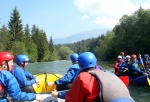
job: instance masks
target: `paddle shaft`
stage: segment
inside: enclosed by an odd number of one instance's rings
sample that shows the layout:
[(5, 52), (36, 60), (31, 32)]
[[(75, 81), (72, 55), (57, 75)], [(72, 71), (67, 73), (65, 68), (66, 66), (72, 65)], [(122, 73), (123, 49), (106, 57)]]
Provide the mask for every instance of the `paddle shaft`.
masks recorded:
[[(42, 92), (38, 94), (51, 94), (52, 90), (51, 92)], [(61, 91), (56, 91), (59, 92), (68, 92), (70, 90), (63, 90)]]
[[(147, 74), (149, 73), (147, 72), (142, 60), (140, 56), (140, 58), (141, 62), (144, 69)], [(150, 87), (150, 80), (148, 76), (147, 77), (147, 81)]]
[(142, 59), (141, 58), (140, 56), (141, 63), (144, 69), (145, 73), (147, 73), (147, 72)]

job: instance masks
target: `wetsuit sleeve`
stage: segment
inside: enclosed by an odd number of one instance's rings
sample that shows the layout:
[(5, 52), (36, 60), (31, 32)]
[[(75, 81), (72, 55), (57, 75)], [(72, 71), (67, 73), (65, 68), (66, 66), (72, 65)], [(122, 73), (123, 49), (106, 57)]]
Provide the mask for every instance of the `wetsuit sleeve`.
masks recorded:
[(118, 65), (120, 65), (116, 62), (115, 61), (114, 68), (115, 70), (119, 70), (119, 69)]
[(63, 99), (65, 99), (65, 96), (67, 92), (65, 91), (63, 92), (59, 92), (58, 97), (58, 98)]
[(19, 84), (23, 87), (34, 84), (35, 83), (35, 79), (29, 80), (27, 80), (27, 78), (25, 74), (24, 70), (23, 70), (20, 68), (15, 68), (12, 72), (13, 74), (16, 78)]
[(127, 63), (125, 62), (124, 62), (118, 67), (122, 70), (123, 70), (127, 67)]
[(135, 74), (135, 72), (140, 74), (143, 75), (143, 72), (136, 67), (135, 65), (131, 64), (129, 66), (130, 70), (132, 70)]
[(71, 68), (67, 71), (66, 75), (54, 82), (58, 85), (63, 84), (71, 83), (74, 78), (76, 74), (76, 72), (80, 69)]
[[(143, 64), (141, 62), (141, 59), (139, 57), (136, 62), (139, 64)], [(142, 60), (143, 62), (143, 59)]]
[(32, 74), (25, 70), (25, 74), (28, 79), (30, 79), (30, 82), (32, 79), (34, 83), (35, 79), (35, 78)]
[(29, 101), (35, 100), (35, 95), (33, 93), (29, 93), (21, 92), (20, 88), (17, 81), (13, 75), (11, 73), (7, 72), (6, 75), (7, 73), (5, 80), (4, 78), (5, 81), (4, 82), (7, 87), (7, 92), (9, 93), (10, 97), (14, 98), (12, 99), (17, 101), (22, 100), (22, 101), (25, 100), (29, 100), (27, 101), (31, 100)]

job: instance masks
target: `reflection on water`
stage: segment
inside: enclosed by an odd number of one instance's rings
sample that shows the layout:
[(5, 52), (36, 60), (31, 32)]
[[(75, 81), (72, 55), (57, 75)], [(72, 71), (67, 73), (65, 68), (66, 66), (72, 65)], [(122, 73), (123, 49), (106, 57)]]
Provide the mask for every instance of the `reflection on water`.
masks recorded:
[[(71, 62), (69, 61), (67, 61), (63, 60), (65, 61), (60, 61), (46, 62), (34, 63), (30, 63), (26, 68), (26, 70), (33, 74), (46, 73), (57, 73), (62, 75), (66, 75), (65, 74), (69, 68), (71, 64)], [(139, 86), (131, 85), (129, 86), (128, 87), (128, 88), (130, 92), (131, 95), (135, 101), (136, 102), (150, 102), (150, 87), (146, 86)], [(113, 63), (107, 62), (98, 62), (98, 64), (102, 66), (104, 70), (114, 71), (113, 70)]]

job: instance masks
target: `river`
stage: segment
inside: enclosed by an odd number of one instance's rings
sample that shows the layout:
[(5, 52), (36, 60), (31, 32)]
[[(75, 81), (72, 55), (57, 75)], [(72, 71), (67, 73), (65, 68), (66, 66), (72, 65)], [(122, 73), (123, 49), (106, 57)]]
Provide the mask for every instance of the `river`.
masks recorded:
[[(29, 63), (29, 64), (26, 68), (26, 70), (33, 74), (46, 73), (59, 73), (57, 74), (65, 75), (65, 74), (69, 68), (71, 64), (71, 62), (70, 61), (62, 60), (64, 61), (60, 60), (62, 61), (45, 62), (35, 63)], [(131, 95), (135, 101), (136, 102), (149, 102), (150, 100), (150, 87), (146, 86), (141, 86), (129, 85), (128, 88), (130, 92)], [(113, 69), (113, 63), (105, 62), (98, 62), (98, 64), (102, 66), (104, 70), (108, 70), (112, 71)], [(119, 89), (119, 86), (118, 87)]]

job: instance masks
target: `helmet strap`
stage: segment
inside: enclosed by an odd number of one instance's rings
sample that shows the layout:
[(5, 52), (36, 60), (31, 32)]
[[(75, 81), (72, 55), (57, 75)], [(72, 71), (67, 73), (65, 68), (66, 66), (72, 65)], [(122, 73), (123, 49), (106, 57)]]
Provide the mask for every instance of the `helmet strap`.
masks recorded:
[(72, 61), (72, 64), (77, 64), (79, 62), (77, 61)]
[(7, 67), (7, 71), (9, 71), (9, 68), (8, 61), (6, 61)]
[(22, 65), (22, 63), (20, 64), (23, 69), (25, 68), (25, 63), (24, 61)]

